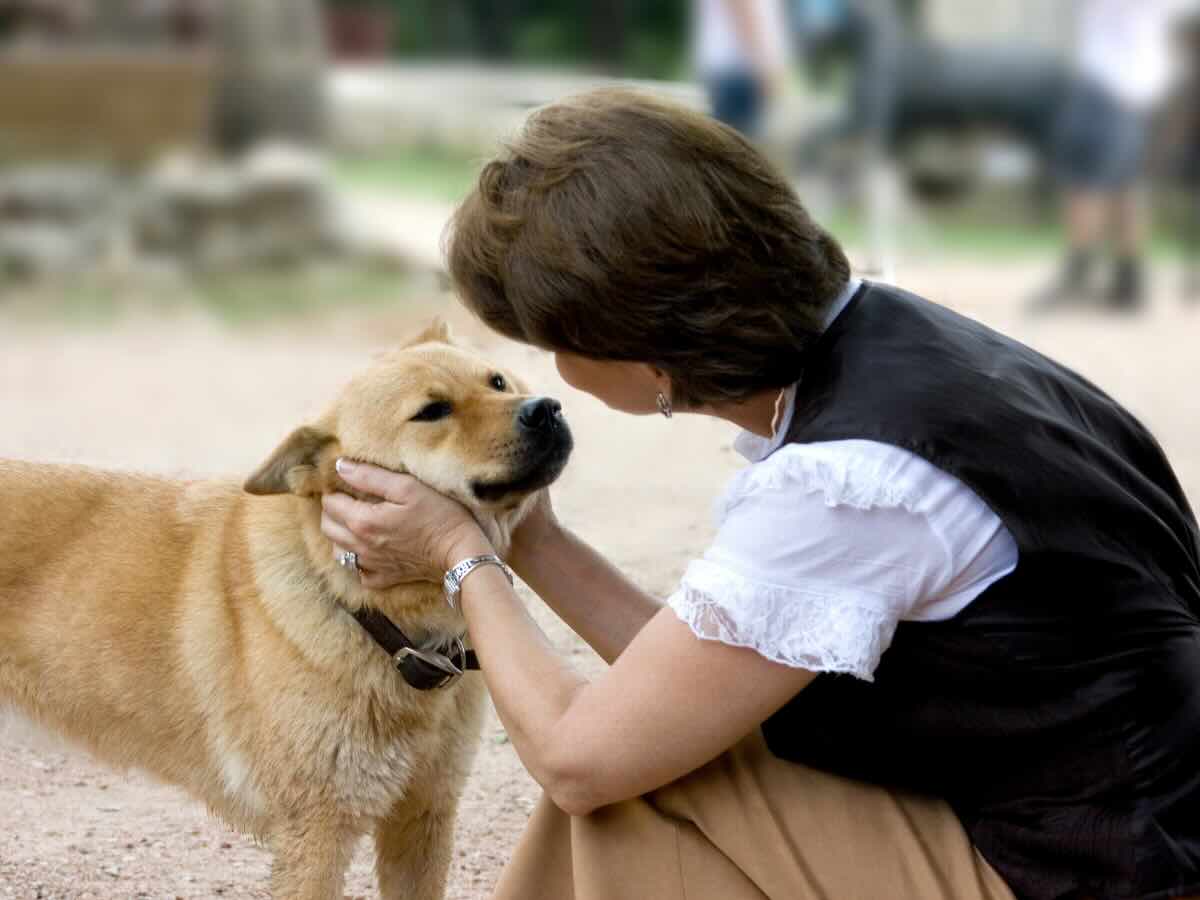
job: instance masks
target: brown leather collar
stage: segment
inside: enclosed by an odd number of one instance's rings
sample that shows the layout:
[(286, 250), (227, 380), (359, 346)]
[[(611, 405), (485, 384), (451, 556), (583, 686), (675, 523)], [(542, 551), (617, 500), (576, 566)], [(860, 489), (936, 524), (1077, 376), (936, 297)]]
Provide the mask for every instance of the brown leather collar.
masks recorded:
[(431, 649), (423, 649), (416, 646), (399, 627), (378, 610), (362, 608), (351, 613), (362, 627), (392, 659), (395, 666), (410, 686), (418, 690), (430, 690), (446, 686), (463, 674), (464, 670), (479, 670), (479, 665), (475, 652), (465, 648), (461, 637), (455, 637)]

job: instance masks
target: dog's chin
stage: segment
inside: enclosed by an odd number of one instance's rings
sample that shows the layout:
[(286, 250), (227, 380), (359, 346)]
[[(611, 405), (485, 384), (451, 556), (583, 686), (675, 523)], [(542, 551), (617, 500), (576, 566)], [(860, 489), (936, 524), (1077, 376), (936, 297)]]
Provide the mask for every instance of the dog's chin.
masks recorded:
[(489, 506), (513, 506), (535, 492), (552, 484), (564, 469), (571, 450), (570, 442), (564, 442), (551, 447), (531, 461), (525, 463), (512, 473), (497, 479), (477, 479), (470, 483), (471, 492), (477, 502)]

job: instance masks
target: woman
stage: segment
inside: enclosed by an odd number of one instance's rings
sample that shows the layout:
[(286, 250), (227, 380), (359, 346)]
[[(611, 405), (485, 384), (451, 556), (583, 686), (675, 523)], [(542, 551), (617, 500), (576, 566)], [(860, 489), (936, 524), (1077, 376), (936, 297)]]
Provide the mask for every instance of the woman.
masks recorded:
[[(496, 331), (554, 352), (564, 380), (628, 414), (692, 412), (723, 418), (745, 429), (737, 447), (751, 462), (728, 487), (716, 540), (664, 605), (645, 594), (558, 523), (547, 501), (517, 532), (508, 561), (535, 592), (612, 665), (600, 678), (584, 681), (549, 648), (497, 565), (481, 565), (464, 578), (459, 600), (494, 703), (521, 759), (546, 793), (497, 889), (496, 897), (999, 898), (1166, 898), (1200, 894), (1200, 563), (1195, 519), (1158, 445), (1133, 418), (1091, 384), (1025, 347), (954, 313), (892, 288), (853, 282), (841, 248), (808, 217), (785, 182), (738, 134), (701, 116), (628, 92), (604, 90), (540, 110), (504, 156), (489, 163), (455, 217), (449, 266), (461, 299)], [(405, 477), (347, 462), (344, 479), (382, 504), (327, 497), (323, 529), (337, 549), (357, 552), (367, 586), (440, 577), (459, 561), (495, 553), (466, 511)]]

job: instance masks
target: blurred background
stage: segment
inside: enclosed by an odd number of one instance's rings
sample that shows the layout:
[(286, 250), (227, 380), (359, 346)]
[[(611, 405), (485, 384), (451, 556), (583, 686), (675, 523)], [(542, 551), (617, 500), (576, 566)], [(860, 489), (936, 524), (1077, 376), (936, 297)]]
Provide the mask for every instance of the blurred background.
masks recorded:
[[(982, 320), (1074, 367), (1136, 412), (1161, 440), (1191, 498), (1200, 498), (1200, 14), (1193, 0), (81, 0), (0, 0), (0, 457), (74, 461), (187, 476), (248, 473), (378, 348), (394, 345), (441, 313), (468, 342), (565, 402), (578, 450), (554, 496), (560, 516), (648, 589), (664, 596), (710, 538), (709, 504), (738, 464), (727, 427), (701, 417), (621, 418), (562, 384), (548, 356), (489, 336), (447, 294), (439, 243), (446, 220), (486, 159), (532, 108), (594, 85), (626, 81), (709, 112), (745, 133), (784, 170), (811, 211), (844, 242), (860, 275), (895, 283)], [(169, 870), (171, 897), (262, 896), (268, 857), (159, 785), (110, 775), (81, 758), (0, 736), (0, 890), (19, 897), (160, 896)], [(482, 899), (521, 828), (536, 792), (494, 717), (463, 802), (450, 897)], [(533, 605), (547, 631), (584, 666), (597, 664), (589, 650)], [(370, 860), (359, 854), (348, 890), (370, 896)]]
[[(245, 0), (0, 0), (0, 291), (51, 285), (79, 315), (101, 316), (132, 298), (112, 296), (112, 281), (157, 303), (188, 292), (226, 316), (255, 315), (273, 299), (290, 310), (321, 304), (332, 281), (340, 304), (374, 293), (373, 267), (437, 271), (436, 222), (470, 185), (480, 162), (531, 108), (599, 82), (631, 81), (711, 112), (760, 143), (791, 176), (812, 211), (852, 247), (864, 273), (894, 279), (905, 261), (955, 257), (1056, 259), (1036, 287), (1014, 286), (1032, 312), (1079, 306), (1129, 312), (1148, 307), (1154, 289), (1181, 302), (1200, 297), (1200, 276), (1188, 266), (1200, 241), (1200, 119), (1195, 93), (1200, 63), (1200, 6), (1192, 0), (655, 0)], [(270, 285), (300, 270), (315, 294), (289, 285), (286, 301)], [(238, 288), (254, 282), (257, 304)]]

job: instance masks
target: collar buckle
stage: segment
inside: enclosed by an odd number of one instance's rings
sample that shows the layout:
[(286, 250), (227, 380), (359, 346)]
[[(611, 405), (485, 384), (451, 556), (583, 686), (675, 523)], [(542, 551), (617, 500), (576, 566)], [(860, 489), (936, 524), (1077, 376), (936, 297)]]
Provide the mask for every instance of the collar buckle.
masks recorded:
[(410, 686), (420, 690), (433, 690), (445, 687), (463, 675), (467, 657), (465, 646), (461, 637), (453, 637), (449, 642), (434, 650), (424, 650), (409, 646), (400, 648), (392, 657), (395, 668), (400, 672)]

